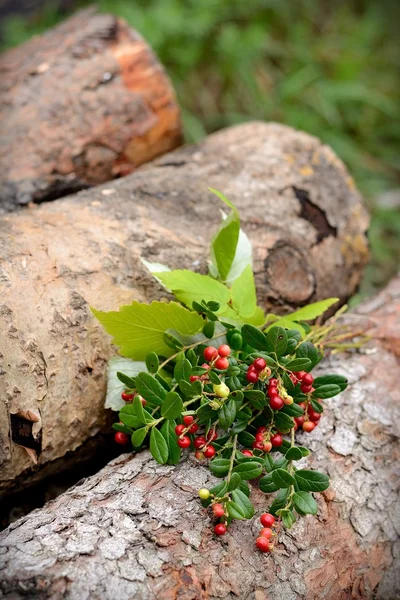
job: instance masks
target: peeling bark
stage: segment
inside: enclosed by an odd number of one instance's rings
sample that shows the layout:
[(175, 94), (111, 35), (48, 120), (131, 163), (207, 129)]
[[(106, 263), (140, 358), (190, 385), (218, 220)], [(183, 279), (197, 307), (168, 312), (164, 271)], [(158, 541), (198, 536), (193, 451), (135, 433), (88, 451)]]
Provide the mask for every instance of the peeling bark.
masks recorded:
[(79, 13), (52, 30), (4, 54), (0, 59), (0, 101), (2, 141), (0, 152), (0, 212), (14, 209), (19, 205), (53, 199), (131, 172), (135, 167), (177, 146), (181, 139), (180, 113), (172, 87), (162, 67), (144, 40), (122, 20), (107, 14), (95, 14), (93, 8)]
[[(23, 597), (80, 600), (99, 598), (106, 600), (200, 599), (303, 600), (338, 600), (357, 599), (394, 600), (399, 597), (400, 521), (397, 466), (400, 413), (400, 397), (398, 383), (398, 354), (381, 342), (385, 315), (390, 315), (397, 327), (392, 333), (393, 339), (400, 340), (400, 277), (373, 301), (359, 310), (357, 319), (364, 319), (374, 339), (360, 352), (330, 357), (319, 367), (319, 372), (337, 372), (349, 377), (350, 387), (339, 396), (325, 401), (326, 412), (318, 428), (309, 435), (297, 434), (314, 452), (301, 462), (330, 474), (331, 487), (321, 495), (317, 493), (319, 517), (302, 517), (289, 532), (281, 532), (276, 550), (269, 557), (254, 550), (254, 540), (259, 527), (256, 517), (252, 522), (234, 522), (223, 539), (213, 536), (209, 517), (196, 498), (197, 489), (216, 483), (207, 469), (190, 457), (176, 467), (157, 465), (147, 452), (119, 457), (94, 476), (83, 481), (44, 507), (19, 520), (0, 535), (1, 590), (5, 599)], [(262, 493), (252, 490), (258, 516), (268, 505), (268, 500)]]
[[(311, 136), (277, 124), (250, 123), (214, 134), (197, 146), (185, 147), (154, 162), (128, 177), (68, 198), (3, 217), (0, 221), (0, 278), (2, 289), (0, 307), (0, 490), (26, 481), (27, 475), (41, 476), (41, 467), (73, 450), (104, 427), (106, 416), (103, 408), (106, 363), (113, 351), (108, 337), (90, 313), (89, 305), (104, 310), (113, 310), (134, 300), (147, 302), (167, 295), (140, 262), (139, 257), (167, 264), (172, 268), (187, 268), (207, 272), (207, 245), (220, 220), (221, 203), (206, 189), (209, 185), (221, 190), (238, 206), (244, 227), (254, 246), (254, 264), (259, 304), (278, 313), (330, 296), (338, 296), (343, 302), (356, 290), (368, 255), (365, 233), (368, 221), (362, 202), (343, 165), (330, 149)], [(11, 415), (34, 414), (34, 443), (41, 431), (41, 441), (36, 468), (23, 448), (10, 440), (9, 433)], [(294, 190), (303, 190), (307, 199), (332, 229), (321, 239), (320, 224), (309, 220)]]

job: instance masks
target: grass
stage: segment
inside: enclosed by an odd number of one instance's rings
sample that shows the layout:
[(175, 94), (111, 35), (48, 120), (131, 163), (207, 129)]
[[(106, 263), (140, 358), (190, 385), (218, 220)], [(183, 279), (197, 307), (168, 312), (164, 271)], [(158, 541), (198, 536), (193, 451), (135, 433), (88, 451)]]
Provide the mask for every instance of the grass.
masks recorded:
[[(368, 203), (372, 215), (371, 238), (372, 259), (361, 291), (363, 296), (384, 284), (396, 271), (400, 254), (400, 218), (397, 209), (380, 206), (376, 199), (385, 191), (399, 187), (400, 123), (398, 107), (400, 103), (399, 60), (396, 28), (400, 15), (398, 3), (373, 1), (263, 0), (145, 0), (98, 0), (99, 9), (119, 14), (144, 35), (161, 59), (173, 81), (182, 107), (186, 139), (192, 142), (219, 128), (251, 119), (275, 120), (312, 133), (331, 146), (346, 163)], [(39, 33), (65, 16), (55, 3), (39, 14), (26, 18), (14, 17), (3, 24), (3, 46), (8, 47), (20, 43), (35, 33)]]

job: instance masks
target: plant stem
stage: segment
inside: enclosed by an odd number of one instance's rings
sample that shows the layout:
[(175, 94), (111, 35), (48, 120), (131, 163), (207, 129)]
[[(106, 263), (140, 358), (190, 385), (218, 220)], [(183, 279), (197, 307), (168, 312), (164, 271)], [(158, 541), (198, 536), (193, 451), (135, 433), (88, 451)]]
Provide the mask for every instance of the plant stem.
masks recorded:
[(227, 477), (227, 481), (229, 484), (231, 476), (235, 459), (236, 450), (237, 444), (237, 435), (235, 435), (233, 441), (232, 452), (230, 460), (230, 465)]

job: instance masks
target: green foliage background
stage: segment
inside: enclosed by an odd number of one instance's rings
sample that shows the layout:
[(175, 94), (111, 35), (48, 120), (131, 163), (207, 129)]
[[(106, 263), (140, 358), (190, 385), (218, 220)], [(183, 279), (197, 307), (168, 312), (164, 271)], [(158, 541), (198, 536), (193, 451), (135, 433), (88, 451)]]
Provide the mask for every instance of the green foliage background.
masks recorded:
[[(400, 252), (400, 208), (376, 201), (383, 192), (399, 188), (400, 121), (399, 116), (400, 94), (398, 27), (400, 20), (400, 3), (388, 0), (330, 0), (97, 0), (98, 8), (121, 15), (148, 40), (165, 66), (174, 83), (183, 112), (186, 140), (194, 141), (219, 128), (251, 119), (274, 120), (308, 131), (332, 146), (347, 164), (359, 187), (367, 199), (372, 215), (370, 234), (372, 257), (361, 292), (368, 295), (397, 271)], [(15, 45), (68, 16), (55, 1), (34, 15), (10, 17), (2, 22), (3, 49)], [(87, 0), (74, 3), (74, 8), (88, 5)]]

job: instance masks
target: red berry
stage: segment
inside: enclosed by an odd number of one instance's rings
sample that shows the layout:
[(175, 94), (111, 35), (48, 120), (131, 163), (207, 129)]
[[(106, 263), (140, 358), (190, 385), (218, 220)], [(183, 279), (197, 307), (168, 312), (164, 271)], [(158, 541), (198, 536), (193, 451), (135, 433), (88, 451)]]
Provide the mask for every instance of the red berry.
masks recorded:
[(267, 527), (270, 528), (274, 525), (275, 521), (275, 517), (269, 513), (263, 513), (260, 517), (260, 521), (263, 526), (263, 527)]
[(244, 449), (241, 451), (243, 455), (247, 457), (251, 457), (253, 456), (253, 452), (251, 450), (247, 449)]
[(307, 373), (305, 371), (301, 371), (296, 373), (295, 373), (298, 379), (303, 380), (303, 378)]
[(134, 398), (134, 394), (132, 393), (122, 392), (121, 395), (122, 399), (127, 402), (132, 400)]
[(204, 363), (200, 366), (203, 368), (208, 370), (210, 369), (210, 365), (206, 363)]
[(266, 441), (263, 447), (263, 451), (266, 452), (266, 453), (271, 451), (272, 447), (272, 443), (268, 441), (267, 443)]
[(182, 448), (187, 448), (190, 446), (191, 442), (189, 437), (187, 436), (183, 436), (179, 438), (178, 439), (178, 445)]
[(305, 421), (302, 426), (303, 431), (308, 432), (312, 432), (316, 425), (314, 422), (309, 421)]
[(284, 403), (282, 399), (278, 396), (275, 396), (271, 398), (269, 403), (270, 407), (274, 410), (280, 410), (284, 405)]
[(293, 384), (296, 385), (298, 380), (297, 381), (297, 377), (293, 374), (295, 373), (290, 373), (289, 376)]
[(206, 360), (209, 362), (213, 360), (218, 356), (218, 352), (216, 348), (212, 346), (208, 346), (204, 351), (203, 353), (205, 360)]
[(267, 364), (265, 359), (261, 357), (255, 359), (253, 363), (254, 368), (258, 371), (262, 371), (266, 368)]
[(204, 456), (207, 458), (212, 458), (216, 453), (216, 451), (214, 447), (212, 446), (208, 446), (204, 451)]
[(189, 430), (189, 433), (193, 434), (197, 432), (199, 428), (199, 427), (196, 423), (192, 425)]
[(252, 446), (254, 449), (263, 450), (264, 446), (264, 445), (263, 441), (255, 441), (252, 445)]
[(182, 434), (185, 429), (185, 425), (181, 424), (178, 424), (175, 428), (175, 432), (179, 437)]
[(122, 432), (116, 432), (114, 438), (115, 442), (118, 444), (122, 445), (126, 445), (129, 441), (129, 436), (126, 434)]
[(229, 366), (229, 362), (227, 358), (223, 357), (222, 358), (218, 358), (215, 363), (215, 368), (219, 370), (226, 370)]
[(300, 405), (299, 406), (304, 410), (307, 408), (307, 404), (306, 402), (302, 402), (298, 404)]
[(312, 386), (310, 386), (302, 384), (300, 387), (302, 393), (307, 394), (311, 392), (312, 390)]
[(261, 536), (256, 539), (256, 546), (260, 551), (265, 553), (270, 551), (271, 550), (269, 541), (265, 536)]
[(205, 446), (206, 445), (206, 441), (205, 437), (201, 436), (195, 438), (194, 443), (195, 448), (201, 448)]
[(214, 531), (216, 535), (221, 536), (225, 534), (227, 530), (226, 524), (220, 523), (215, 526)]
[(281, 435), (277, 433), (270, 438), (271, 443), (273, 447), (278, 447), (282, 446), (283, 442), (283, 439)]
[(189, 378), (190, 382), (192, 382), (196, 381), (200, 379), (200, 377), (195, 375), (191, 375)]
[(212, 510), (215, 517), (220, 518), (224, 516), (225, 512), (223, 505), (219, 503), (212, 505)]
[(229, 356), (231, 352), (231, 348), (226, 344), (222, 345), (218, 348), (218, 353), (220, 357), (224, 358)]
[(298, 427), (298, 424), (295, 420), (294, 424), (294, 428), (293, 426), (294, 431), (297, 431)]
[(203, 452), (200, 450), (196, 450), (195, 455), (196, 459), (200, 460), (204, 460), (205, 457)]
[(260, 441), (263, 442), (264, 440), (264, 433), (256, 433), (255, 439), (256, 441)]
[(246, 374), (246, 378), (248, 382), (253, 384), (257, 382), (259, 377), (258, 373), (257, 371), (248, 369), (247, 373)]
[(309, 408), (308, 411), (309, 420), (316, 423), (319, 422), (320, 418), (321, 418), (321, 414), (316, 412), (311, 408)]
[(272, 529), (268, 528), (270, 527), (266, 527), (260, 530), (259, 536), (269, 539), (272, 537), (273, 533)]
[(277, 388), (273, 386), (270, 386), (268, 389), (267, 394), (269, 398), (271, 398), (275, 397), (279, 395)]
[(298, 417), (294, 418), (295, 422), (297, 425), (298, 426), (302, 426), (305, 420), (305, 417), (303, 416)]
[(309, 373), (304, 373), (306, 374), (302, 377), (302, 381), (304, 385), (312, 385), (312, 384), (314, 380), (313, 376)]
[(183, 417), (183, 423), (187, 426), (191, 425), (194, 421), (194, 417), (190, 415), (187, 415)]
[(257, 434), (260, 433), (264, 433), (269, 429), (265, 426), (261, 426), (257, 428)]
[(268, 382), (269, 387), (277, 387), (279, 380), (276, 378), (270, 378)]
[(217, 439), (218, 437), (217, 431), (214, 429), (210, 429), (207, 434), (206, 437), (207, 440), (209, 441), (213, 441)]

